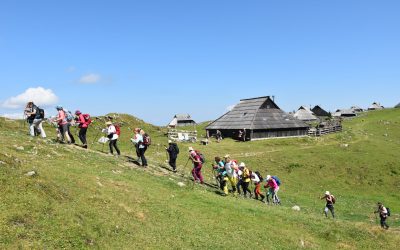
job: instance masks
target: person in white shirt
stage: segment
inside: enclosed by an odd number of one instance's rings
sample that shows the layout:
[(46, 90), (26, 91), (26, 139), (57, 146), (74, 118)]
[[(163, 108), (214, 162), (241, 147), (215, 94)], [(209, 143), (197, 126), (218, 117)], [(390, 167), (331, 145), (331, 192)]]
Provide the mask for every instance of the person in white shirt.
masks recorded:
[(227, 176), (232, 188), (232, 192), (236, 194), (237, 192), (236, 186), (237, 182), (237, 175), (235, 170), (235, 166), (237, 169), (237, 164), (233, 161), (230, 159), (230, 155), (225, 155), (224, 160), (225, 158), (225, 170), (227, 174)]
[(113, 154), (113, 149), (114, 147), (117, 152), (118, 156), (120, 155), (120, 151), (117, 145), (118, 135), (115, 127), (110, 120), (106, 124), (107, 128), (102, 131), (106, 133), (109, 140), (109, 144), (110, 154)]
[(145, 157), (146, 146), (144, 145), (143, 140), (143, 135), (141, 134), (141, 130), (137, 128), (136, 130), (135, 128), (135, 134), (133, 138), (131, 138), (131, 141), (135, 144), (137, 151), (137, 153), (140, 158), (143, 167), (148, 167), (147, 160)]

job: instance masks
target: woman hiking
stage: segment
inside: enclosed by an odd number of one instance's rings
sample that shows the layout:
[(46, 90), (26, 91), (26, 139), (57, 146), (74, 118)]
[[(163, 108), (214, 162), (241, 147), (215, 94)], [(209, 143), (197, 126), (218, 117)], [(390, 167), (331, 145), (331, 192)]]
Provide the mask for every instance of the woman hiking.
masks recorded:
[(239, 166), (239, 168), (242, 172), (242, 183), (241, 181), (242, 188), (244, 195), (245, 199), (247, 197), (247, 193), (249, 193), (249, 198), (253, 197), (252, 196), (251, 190), (249, 188), (250, 183), (251, 179), (250, 172), (248, 168), (246, 166), (244, 162), (241, 162)]
[(78, 124), (79, 132), (78, 136), (81, 141), (83, 145), (82, 147), (86, 149), (87, 149), (87, 143), (86, 136), (87, 130), (89, 125), (84, 116), (78, 109), (75, 113), (76, 117), (77, 117), (76, 122)]
[(135, 144), (136, 152), (142, 163), (143, 168), (148, 166), (147, 161), (147, 160), (145, 157), (146, 146), (144, 144), (143, 137), (141, 132), (142, 130), (138, 128), (135, 129), (135, 134), (133, 138), (131, 138), (131, 141)]
[(169, 159), (169, 164), (172, 168), (174, 173), (176, 173), (177, 172), (176, 167), (176, 160), (178, 156), (179, 152), (179, 149), (177, 144), (171, 140), (168, 140), (168, 145), (169, 143), (168, 149), (166, 146), (165, 148), (168, 153)]
[(42, 117), (38, 107), (32, 102), (32, 101), (27, 103), (26, 107), (24, 112), (27, 117), (27, 120), (29, 124), (29, 129), (30, 135), (34, 137), (36, 135), (35, 130), (36, 130), (41, 133), (40, 134), (42, 138), (46, 138), (46, 134), (44, 130), (42, 125), (44, 118), (44, 112)]
[(56, 106), (56, 111), (57, 109), (58, 114), (55, 120), (55, 121), (58, 125), (58, 129), (60, 133), (61, 139), (65, 142), (63, 143), (67, 142), (69, 144), (71, 144), (71, 139), (68, 132), (68, 120), (67, 122), (65, 111), (64, 111), (62, 106)]
[(194, 150), (192, 147), (189, 147), (189, 158), (192, 162), (193, 164), (192, 175), (194, 179), (194, 182), (199, 181), (200, 181), (200, 184), (204, 184), (203, 176), (202, 175), (201, 171), (202, 167), (202, 163), (200, 157)]
[[(269, 192), (273, 193), (272, 194), (272, 198), (274, 206), (275, 205), (280, 205), (280, 200), (277, 194), (279, 190), (279, 186), (273, 177), (270, 176), (272, 175), (267, 175), (266, 179), (267, 183), (268, 184), (264, 185), (264, 188), (268, 188), (269, 186)], [(267, 193), (267, 204), (269, 204), (269, 196)]]
[(265, 197), (261, 192), (261, 183), (263, 179), (259, 172), (257, 171), (251, 173), (251, 180), (254, 184), (255, 186), (254, 191), (256, 201), (260, 195), (262, 202), (265, 198)]
[(386, 229), (386, 230), (390, 228), (386, 222), (386, 221), (389, 215), (388, 209), (380, 202), (378, 202), (377, 205), (378, 205), (378, 209), (373, 213), (379, 213), (380, 219), (381, 228)]
[(221, 159), (219, 156), (215, 157), (215, 163), (218, 165), (213, 166), (213, 169), (216, 170), (217, 174), (217, 177), (216, 177), (219, 181), (220, 186), (221, 190), (225, 193), (222, 195), (226, 196), (229, 193), (227, 185), (228, 179), (227, 174), (225, 168), (225, 164)]
[(118, 135), (115, 127), (111, 121), (107, 121), (106, 124), (107, 128), (102, 131), (106, 133), (109, 140), (109, 146), (110, 152), (109, 154), (113, 155), (113, 149), (114, 147), (117, 152), (118, 157), (120, 155), (120, 151), (117, 145)]

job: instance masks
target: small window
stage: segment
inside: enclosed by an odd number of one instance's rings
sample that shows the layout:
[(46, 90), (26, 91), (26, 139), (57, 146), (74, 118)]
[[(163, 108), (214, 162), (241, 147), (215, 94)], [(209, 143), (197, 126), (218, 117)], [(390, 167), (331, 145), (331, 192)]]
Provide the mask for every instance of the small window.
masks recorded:
[(245, 116), (247, 115), (247, 112), (246, 112), (242, 115)]

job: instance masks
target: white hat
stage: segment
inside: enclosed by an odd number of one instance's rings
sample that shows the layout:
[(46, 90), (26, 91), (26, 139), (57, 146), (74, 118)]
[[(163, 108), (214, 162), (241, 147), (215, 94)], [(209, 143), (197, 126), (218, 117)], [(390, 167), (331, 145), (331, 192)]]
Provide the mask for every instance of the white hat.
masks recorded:
[(244, 162), (241, 162), (239, 165), (239, 167), (245, 167), (246, 166)]
[(168, 140), (168, 144), (172, 143), (172, 140)]
[(266, 178), (266, 180), (270, 180), (271, 179), (271, 175), (267, 175)]
[(231, 155), (227, 154), (223, 157), (226, 158), (230, 158), (230, 156)]
[(330, 195), (330, 193), (331, 192), (327, 191), (326, 190), (325, 195)]
[(189, 147), (189, 151), (194, 151), (193, 147)]

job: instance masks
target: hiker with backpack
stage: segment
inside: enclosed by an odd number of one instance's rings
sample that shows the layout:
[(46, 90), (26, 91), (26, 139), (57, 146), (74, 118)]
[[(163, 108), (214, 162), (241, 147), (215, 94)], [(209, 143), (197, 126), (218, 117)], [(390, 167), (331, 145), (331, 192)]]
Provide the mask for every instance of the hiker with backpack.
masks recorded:
[(327, 219), (328, 217), (328, 212), (330, 211), (332, 215), (333, 218), (335, 218), (334, 207), (334, 203), (335, 205), (336, 200), (335, 196), (329, 193), (331, 192), (327, 191), (326, 191), (323, 197), (320, 197), (321, 200), (324, 199), (326, 200), (326, 205), (324, 209), (324, 213)]
[(241, 184), (243, 192), (245, 198), (247, 197), (247, 193), (249, 193), (249, 198), (253, 197), (252, 196), (251, 190), (249, 188), (250, 183), (251, 179), (250, 172), (248, 168), (246, 166), (244, 162), (241, 162), (239, 166), (239, 168), (242, 172), (242, 180)]
[(176, 160), (178, 156), (179, 152), (179, 148), (177, 144), (171, 140), (168, 140), (168, 145), (169, 143), (168, 149), (166, 146), (165, 148), (168, 153), (169, 157), (169, 165), (172, 167), (173, 171), (173, 172), (177, 172), (176, 167)]
[(231, 185), (232, 191), (235, 195), (237, 192), (237, 187), (236, 189), (237, 179), (237, 172), (236, 174), (237, 165), (235, 161), (231, 160), (231, 158), (229, 154), (226, 154), (224, 158), (225, 166), (225, 170), (229, 181)]
[(270, 203), (269, 199), (269, 195), (272, 195), (272, 201), (274, 205), (280, 205), (280, 200), (277, 194), (279, 190), (279, 186), (276, 180), (271, 175), (267, 175), (266, 179), (267, 183), (267, 184), (264, 185), (264, 188), (269, 188), (267, 194), (267, 202), (268, 206)]
[(66, 110), (68, 109), (63, 109), (64, 113), (65, 111), (65, 115), (67, 122), (67, 132), (71, 140), (71, 143), (74, 144), (75, 144), (75, 139), (72, 133), (71, 132), (70, 127), (75, 125), (75, 122), (74, 117), (71, 112), (72, 111)]
[(145, 146), (143, 141), (143, 137), (141, 133), (142, 130), (138, 128), (135, 129), (135, 134), (133, 138), (131, 138), (132, 143), (134, 143), (136, 151), (136, 153), (138, 156), (138, 161), (140, 160), (142, 164), (143, 167), (147, 167), (148, 166), (146, 157), (145, 156), (146, 146)]
[(265, 198), (266, 197), (262, 194), (261, 189), (261, 183), (263, 179), (259, 171), (256, 171), (251, 173), (251, 180), (254, 184), (255, 186), (254, 191), (256, 201), (260, 195), (262, 202)]
[(373, 212), (375, 213), (379, 213), (380, 218), (380, 222), (381, 228), (386, 229), (386, 230), (390, 228), (386, 222), (387, 219), (390, 214), (390, 209), (386, 207), (380, 202), (378, 202), (377, 205), (378, 207), (376, 211)]
[(219, 156), (215, 157), (215, 163), (218, 165), (213, 166), (213, 169), (217, 171), (217, 175), (216, 177), (219, 181), (220, 187), (222, 191), (223, 191), (225, 196), (229, 194), (228, 190), (227, 185), (228, 180), (227, 173), (225, 169), (225, 164), (221, 159)]
[(36, 135), (35, 130), (39, 132), (42, 138), (46, 138), (46, 134), (43, 128), (42, 124), (44, 120), (44, 110), (35, 105), (32, 101), (27, 103), (26, 107), (24, 112), (27, 117), (27, 121), (29, 124), (29, 131), (31, 136), (35, 136)]
[(82, 114), (78, 109), (75, 113), (76, 117), (76, 123), (77, 123), (80, 130), (78, 136), (81, 141), (83, 145), (82, 147), (86, 149), (87, 149), (87, 144), (86, 135), (88, 127), (91, 123), (91, 120), (89, 115), (87, 114)]
[(60, 139), (65, 143), (71, 144), (71, 139), (68, 132), (68, 123), (66, 117), (66, 115), (63, 109), (63, 107), (58, 105), (57, 107), (56, 105), (56, 109), (58, 113), (56, 119), (55, 117), (55, 121), (58, 125), (58, 129), (61, 137)]
[(147, 133), (142, 129), (141, 132), (140, 132), (143, 138), (144, 151), (145, 153), (150, 146), (151, 144), (151, 138), (149, 134)]
[(103, 132), (107, 134), (107, 138), (109, 139), (109, 148), (110, 152), (109, 154), (113, 155), (113, 149), (114, 147), (116, 151), (118, 156), (120, 156), (120, 151), (117, 145), (117, 141), (119, 137), (119, 135), (117, 132), (116, 128), (111, 121), (108, 121), (105, 123), (107, 127), (106, 129), (103, 129)]
[(199, 181), (200, 181), (200, 184), (204, 184), (204, 180), (201, 171), (203, 162), (200, 156), (200, 153), (195, 151), (192, 147), (189, 147), (189, 158), (192, 162), (193, 164), (192, 175), (194, 179), (194, 182)]

